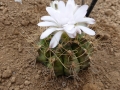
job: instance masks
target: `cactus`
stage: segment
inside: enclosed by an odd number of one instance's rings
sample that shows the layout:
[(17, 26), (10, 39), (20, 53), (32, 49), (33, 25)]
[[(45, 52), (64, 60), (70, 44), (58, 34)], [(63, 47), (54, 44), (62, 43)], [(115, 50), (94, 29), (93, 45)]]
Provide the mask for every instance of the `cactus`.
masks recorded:
[(63, 34), (60, 41), (58, 46), (55, 48), (47, 48), (49, 47), (49, 43), (52, 37), (52, 35), (51, 35), (45, 39), (41, 40), (40, 41), (38, 44), (40, 47), (38, 50), (38, 54), (39, 54), (36, 60), (42, 63), (49, 68), (54, 71), (54, 72), (56, 76), (63, 75), (67, 76), (76, 74), (80, 71), (86, 69), (90, 66), (90, 57), (93, 51), (93, 48), (91, 43), (85, 39), (83, 34), (79, 35), (77, 35), (77, 37), (73, 39), (69, 38), (66, 34)]
[[(88, 11), (88, 5), (82, 5), (79, 7), (78, 8), (79, 5), (75, 4), (75, 1), (73, 0), (68, 0), (66, 4), (63, 1), (59, 0), (58, 1), (54, 1), (50, 3), (50, 7), (46, 7), (46, 9), (47, 11), (50, 16), (45, 16), (41, 17), (41, 20), (43, 20), (43, 22), (39, 22), (38, 25), (38, 26), (43, 27), (50, 27), (47, 29), (41, 34), (40, 39), (41, 39), (38, 45), (40, 46), (39, 51), (38, 49), (39, 56), (38, 54), (37, 61), (43, 62), (42, 63), (53, 71), (56, 76), (62, 75), (71, 76), (76, 76), (76, 74), (82, 70), (87, 69), (90, 65), (90, 57), (93, 51), (93, 48), (91, 43), (85, 38), (84, 33), (85, 33), (89, 35), (95, 35), (95, 31), (94, 31), (88, 27), (90, 23), (91, 24), (94, 24), (95, 22), (96, 21), (92, 18), (90, 18), (88, 17), (93, 7), (91, 6)], [(80, 35), (75, 35), (78, 34)], [(83, 1), (85, 0), (81, 0)]]

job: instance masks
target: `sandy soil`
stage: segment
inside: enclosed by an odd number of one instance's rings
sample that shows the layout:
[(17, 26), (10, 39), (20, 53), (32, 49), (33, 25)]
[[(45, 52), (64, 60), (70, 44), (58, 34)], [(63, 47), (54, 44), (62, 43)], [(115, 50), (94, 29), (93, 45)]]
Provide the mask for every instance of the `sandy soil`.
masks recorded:
[[(89, 26), (96, 31), (96, 36), (92, 37), (91, 38), (95, 48), (95, 51), (91, 60), (91, 66), (88, 71), (84, 71), (79, 74), (79, 79), (75, 80), (64, 77), (53, 78), (49, 78), (49, 70), (40, 63), (36, 63), (35, 61), (37, 54), (37, 48), (36, 44), (39, 38), (41, 31), (43, 31), (43, 28), (38, 27), (37, 24), (39, 21), (41, 16), (46, 15), (47, 15), (47, 12), (45, 11), (45, 7), (49, 5), (50, 0), (23, 0), (23, 4), (15, 3), (14, 0), (0, 0), (0, 90), (120, 90), (120, 35), (120, 0), (98, 0), (98, 2), (91, 14), (90, 17), (94, 17), (96, 21), (96, 25)], [(80, 0), (76, 0), (76, 2), (80, 3)]]

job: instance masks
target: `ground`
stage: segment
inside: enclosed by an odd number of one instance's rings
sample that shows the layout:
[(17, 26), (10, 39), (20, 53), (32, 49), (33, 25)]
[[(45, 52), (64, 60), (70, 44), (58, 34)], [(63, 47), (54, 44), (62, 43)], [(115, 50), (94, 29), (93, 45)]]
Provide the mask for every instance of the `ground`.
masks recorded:
[[(89, 27), (96, 31), (96, 35), (94, 36), (89, 36), (94, 46), (95, 50), (92, 57), (91, 58), (91, 64), (90, 68), (86, 71), (80, 72), (79, 75), (79, 79), (75, 80), (76, 79), (66, 78), (68, 77), (49, 78), (49, 71), (45, 66), (40, 63), (36, 63), (37, 50), (38, 48), (36, 45), (39, 39), (39, 37), (41, 33), (44, 29), (37, 26), (37, 24), (40, 20), (40, 17), (47, 14), (46, 10), (45, 12), (45, 7), (49, 5), (50, 1), (51, 0), (23, 0), (23, 4), (13, 2), (15, 1), (13, 0), (0, 0), (0, 90), (120, 90), (120, 35), (120, 0), (98, 0), (98, 1), (95, 7), (90, 16), (96, 20), (96, 24)], [(80, 4), (80, 0), (75, 0), (76, 2)]]

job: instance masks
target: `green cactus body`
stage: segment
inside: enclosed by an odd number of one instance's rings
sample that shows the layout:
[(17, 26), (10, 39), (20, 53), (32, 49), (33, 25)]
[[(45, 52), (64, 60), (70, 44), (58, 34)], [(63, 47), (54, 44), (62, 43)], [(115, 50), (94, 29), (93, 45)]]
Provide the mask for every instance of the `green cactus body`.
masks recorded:
[(56, 76), (63, 75), (69, 76), (70, 75), (74, 75), (74, 74), (79, 72), (81, 70), (87, 69), (90, 65), (90, 57), (93, 51), (93, 48), (91, 43), (86, 40), (83, 36), (84, 35), (80, 35), (78, 36), (74, 39), (69, 38), (66, 34), (63, 34), (59, 44), (56, 48), (52, 49), (49, 48), (49, 43), (51, 39), (52, 35), (49, 37), (43, 40), (39, 40), (41, 41), (38, 43), (40, 46), (40, 48), (38, 50), (38, 54), (39, 54), (37, 58), (38, 59), (36, 60), (41, 62), (49, 68), (53, 70), (54, 70), (54, 72)]

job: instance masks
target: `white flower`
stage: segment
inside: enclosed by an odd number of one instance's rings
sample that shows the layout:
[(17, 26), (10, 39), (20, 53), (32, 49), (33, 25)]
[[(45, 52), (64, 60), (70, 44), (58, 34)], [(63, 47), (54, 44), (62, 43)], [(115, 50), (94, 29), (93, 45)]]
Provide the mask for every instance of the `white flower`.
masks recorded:
[(79, 34), (83, 33), (80, 31), (82, 31), (87, 34), (91, 35), (95, 35), (95, 32), (92, 30), (88, 28), (88, 24), (94, 24), (95, 22), (95, 20), (91, 18), (85, 17), (86, 13), (87, 13), (88, 5), (85, 5), (79, 6), (75, 4), (74, 0), (68, 0), (66, 4), (62, 1), (53, 1), (50, 6), (52, 7), (46, 7), (46, 9), (47, 11), (50, 16), (45, 16), (41, 17), (41, 20), (43, 20), (43, 22), (38, 23), (38, 26), (48, 26), (49, 28), (41, 34), (40, 39), (43, 39), (47, 37), (52, 33), (55, 32), (55, 34), (52, 38), (50, 42), (50, 43), (49, 47), (52, 48), (56, 47), (58, 44), (60, 40), (61, 36), (64, 32), (68, 34), (67, 35), (71, 38), (75, 38), (78, 32), (78, 34)]
[(15, 0), (15, 2), (18, 2), (22, 4), (22, 0)]

